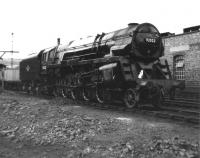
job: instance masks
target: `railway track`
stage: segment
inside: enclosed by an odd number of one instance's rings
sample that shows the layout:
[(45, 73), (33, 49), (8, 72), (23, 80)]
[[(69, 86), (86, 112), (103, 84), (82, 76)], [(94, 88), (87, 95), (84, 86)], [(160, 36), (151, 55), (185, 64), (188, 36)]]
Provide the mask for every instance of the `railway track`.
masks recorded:
[(149, 116), (154, 116), (159, 118), (168, 119), (173, 121), (174, 120), (179, 122), (188, 123), (192, 124), (199, 128), (200, 122), (200, 102), (193, 100), (183, 100), (183, 98), (177, 98), (173, 100), (169, 100), (167, 97), (163, 105), (158, 109), (149, 104), (142, 105), (138, 108), (132, 109), (128, 109), (125, 107), (120, 103), (109, 104), (89, 103), (88, 105), (88, 102), (77, 101), (78, 104), (82, 104), (86, 106), (93, 107), (102, 110), (112, 110), (130, 114), (131, 113), (135, 114), (135, 113), (139, 114), (143, 114)]
[[(75, 105), (80, 104), (84, 106), (85, 106), (101, 110), (104, 110), (115, 111), (130, 114), (139, 114), (143, 115), (156, 117), (173, 121), (175, 121), (192, 124), (193, 125), (198, 128), (200, 127), (200, 103), (199, 99), (194, 99), (178, 97), (172, 100), (168, 99), (170, 98), (165, 98), (165, 100), (162, 106), (158, 109), (149, 104), (141, 105), (137, 108), (131, 109), (129, 109), (122, 105), (122, 103), (120, 102), (102, 104), (94, 102), (78, 101), (70, 100), (71, 103)], [(51, 97), (45, 95), (41, 96), (40, 97), (49, 99), (53, 97)], [(23, 92), (20, 92), (20, 94), (26, 95), (28, 95)], [(65, 102), (65, 98), (60, 99)]]

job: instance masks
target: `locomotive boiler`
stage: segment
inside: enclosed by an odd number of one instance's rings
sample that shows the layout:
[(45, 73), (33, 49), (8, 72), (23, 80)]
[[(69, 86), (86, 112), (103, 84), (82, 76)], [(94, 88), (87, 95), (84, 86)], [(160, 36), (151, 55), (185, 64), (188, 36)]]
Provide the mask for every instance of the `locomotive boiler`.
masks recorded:
[(95, 100), (101, 103), (117, 101), (123, 101), (128, 108), (132, 108), (143, 102), (151, 103), (155, 106), (159, 106), (162, 102), (164, 96), (167, 91), (172, 95), (176, 88), (185, 87), (182, 82), (173, 80), (166, 60), (160, 58), (164, 55), (164, 48), (160, 34), (157, 28), (153, 25), (149, 23), (138, 24), (136, 23), (130, 23), (127, 28), (122, 29), (108, 33), (103, 33), (73, 41), (66, 45), (60, 45), (41, 51), (38, 56), (38, 60), (40, 61), (40, 75), (43, 80), (43, 84), (35, 84), (44, 86), (30, 87), (38, 91), (47, 89), (48, 93), (55, 96), (60, 95), (64, 97), (70, 97), (73, 99), (86, 100), (84, 101)]

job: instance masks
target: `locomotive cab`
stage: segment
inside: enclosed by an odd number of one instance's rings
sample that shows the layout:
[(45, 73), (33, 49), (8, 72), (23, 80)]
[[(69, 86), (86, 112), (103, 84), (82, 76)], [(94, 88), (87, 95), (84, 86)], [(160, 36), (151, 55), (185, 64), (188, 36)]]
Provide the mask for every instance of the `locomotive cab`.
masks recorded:
[(55, 47), (53, 47), (45, 49), (41, 51), (40, 52), (38, 56), (39, 59), (41, 64), (41, 74), (43, 75), (47, 74), (47, 67), (48, 65), (56, 63), (58, 58), (57, 58), (56, 54), (57, 56), (57, 46)]

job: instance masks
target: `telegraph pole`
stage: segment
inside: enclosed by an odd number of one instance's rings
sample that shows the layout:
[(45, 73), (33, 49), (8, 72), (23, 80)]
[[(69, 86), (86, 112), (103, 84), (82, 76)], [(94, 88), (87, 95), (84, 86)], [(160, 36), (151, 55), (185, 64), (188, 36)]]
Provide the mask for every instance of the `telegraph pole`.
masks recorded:
[(3, 60), (2, 56), (3, 57), (6, 53), (13, 53), (11, 54), (15, 53), (19, 53), (19, 51), (15, 51), (11, 50), (12, 51), (0, 51), (2, 53), (3, 53), (0, 57), (1, 60)]
[(3, 59), (2, 57), (7, 53), (11, 53), (11, 68), (13, 68), (13, 53), (19, 53), (19, 51), (13, 51), (13, 42), (14, 44), (13, 39), (14, 34), (12, 31), (11, 36), (12, 36), (11, 41), (11, 50), (10, 51), (8, 50), (4, 51), (0, 51), (0, 53), (4, 53), (0, 56), (0, 59), (4, 60)]
[[(2, 53), (0, 57), (0, 60), (3, 60), (3, 56), (7, 53), (11, 53), (12, 57), (11, 55), (11, 68), (13, 68), (13, 53), (19, 53), (19, 51), (13, 51), (13, 37), (14, 33), (12, 31), (11, 36), (12, 36), (11, 45), (12, 43), (11, 51), (8, 50), (4, 51), (0, 51), (0, 53)], [(2, 86), (1, 88), (2, 88), (3, 91), (4, 87), (4, 79), (5, 81), (4, 76), (4, 70), (6, 66), (4, 67), (2, 63), (2, 69), (1, 67), (0, 71), (2, 78), (2, 84), (1, 82)]]

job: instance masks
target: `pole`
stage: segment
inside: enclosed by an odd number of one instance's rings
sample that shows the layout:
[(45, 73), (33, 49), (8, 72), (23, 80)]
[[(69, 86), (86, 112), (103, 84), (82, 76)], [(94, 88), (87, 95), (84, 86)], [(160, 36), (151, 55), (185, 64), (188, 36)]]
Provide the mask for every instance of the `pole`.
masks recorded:
[(2, 92), (4, 89), (4, 67), (2, 70)]
[(0, 93), (2, 93), (4, 89), (4, 69), (3, 66), (0, 72), (1, 72), (1, 86)]

